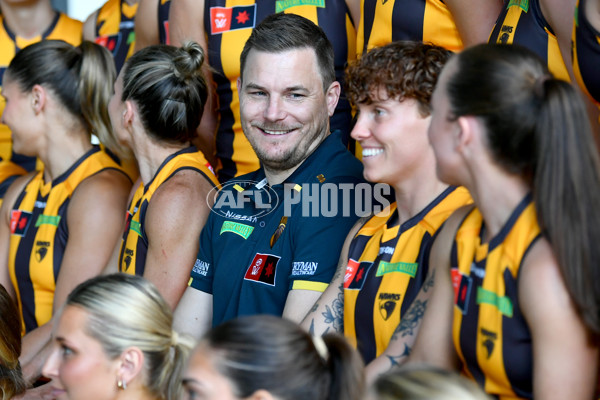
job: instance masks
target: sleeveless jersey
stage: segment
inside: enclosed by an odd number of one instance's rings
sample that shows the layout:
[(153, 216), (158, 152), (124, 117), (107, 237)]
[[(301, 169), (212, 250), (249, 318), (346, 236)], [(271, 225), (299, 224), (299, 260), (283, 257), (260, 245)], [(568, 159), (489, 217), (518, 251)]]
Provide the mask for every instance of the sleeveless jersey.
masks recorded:
[(521, 264), (531, 246), (540, 235), (535, 209), (531, 196), (527, 196), (516, 208), (501, 231), (487, 243), (482, 243), (484, 224), (480, 211), (474, 208), (466, 217), (457, 232), (451, 258), (451, 273), (455, 296), (453, 339), (456, 350), (463, 366), (462, 372), (476, 381), (488, 393), (500, 399), (532, 398), (533, 385), (532, 362), (532, 347), (530, 331), (519, 306), (518, 289), (518, 278)]
[(584, 12), (585, 0), (579, 0), (576, 8), (573, 35), (573, 65), (575, 76), (579, 85), (590, 98), (600, 107), (600, 77), (596, 69), (600, 62), (600, 33), (591, 25)]
[(449, 187), (418, 214), (402, 224), (398, 225), (398, 216), (395, 203), (367, 221), (351, 242), (348, 255), (348, 262), (344, 283), (344, 334), (352, 345), (358, 349), (366, 364), (378, 356), (386, 349), (395, 330), (421, 288), (427, 275), (429, 250), (436, 232), (454, 210), (473, 201), (465, 188)]
[(358, 29), (357, 40), (357, 47), (358, 55), (365, 54), (368, 50), (399, 40), (407, 40), (431, 42), (452, 51), (460, 51), (463, 47), (461, 39), (449, 10), (442, 0), (361, 0), (361, 18)]
[(138, 2), (130, 6), (125, 0), (109, 0), (99, 9), (95, 25), (95, 42), (107, 48), (112, 54), (115, 61), (117, 72), (119, 72), (126, 60), (133, 54), (135, 42), (134, 21), (138, 6)]
[[(81, 43), (82, 31), (82, 22), (69, 18), (66, 14), (56, 13), (55, 18), (46, 31), (39, 36), (29, 39), (19, 37), (9, 29), (2, 15), (0, 15), (0, 86), (2, 81), (4, 73), (10, 62), (19, 50), (29, 45), (45, 39), (61, 39), (77, 47)], [(16, 175), (21, 175), (28, 171), (34, 170), (36, 166), (36, 161), (34, 157), (28, 157), (16, 154), (12, 152), (11, 132), (5, 124), (0, 123), (0, 160), (5, 162), (0, 162), (0, 183), (9, 177)], [(0, 102), (0, 115), (2, 114), (5, 106), (3, 98)], [(0, 192), (0, 198), (4, 195), (5, 190)]]
[(171, 155), (164, 160), (152, 180), (146, 186), (140, 183), (128, 208), (126, 226), (122, 239), (119, 260), (119, 271), (130, 274), (143, 276), (148, 246), (148, 240), (145, 229), (145, 217), (147, 209), (153, 195), (160, 186), (180, 170), (194, 170), (201, 174), (214, 185), (218, 186), (218, 182), (210, 166), (201, 152), (192, 147), (188, 147)]
[(489, 38), (489, 43), (516, 44), (526, 47), (533, 51), (546, 61), (549, 69), (556, 77), (570, 82), (570, 79), (566, 67), (561, 55), (557, 40), (551, 28), (545, 19), (541, 11), (539, 0), (505, 0), (506, 5), (499, 16)]
[(169, 29), (169, 20), (170, 0), (160, 0), (158, 6), (158, 13), (159, 35), (159, 42), (162, 44), (170, 44)]
[(63, 256), (69, 236), (67, 221), (67, 209), (73, 192), (83, 180), (99, 172), (109, 169), (121, 170), (118, 164), (98, 147), (94, 147), (84, 155), (64, 173), (53, 181), (46, 183), (43, 177), (43, 170), (38, 171), (18, 197), (11, 211), (10, 225), (9, 274), (16, 293), (19, 307), (23, 317), (23, 332), (26, 333), (50, 320), (52, 313), (53, 302), (56, 280), (59, 274)]
[[(336, 79), (343, 84), (344, 69), (348, 61), (355, 58), (355, 33), (345, 1), (338, 0), (205, 0), (204, 24), (208, 40), (208, 49), (209, 64), (217, 71), (212, 76), (217, 86), (219, 123), (216, 139), (217, 155), (221, 164), (217, 166), (219, 179), (222, 183), (232, 177), (255, 171), (259, 168), (259, 162), (252, 148), (242, 131), (239, 113), (239, 101), (236, 83), (240, 73), (240, 54), (253, 28), (267, 16), (279, 12), (298, 14), (309, 19), (324, 30), (335, 51), (335, 61)], [(331, 119), (331, 130), (341, 129), (347, 142), (352, 119), (350, 103), (342, 93), (334, 115)]]

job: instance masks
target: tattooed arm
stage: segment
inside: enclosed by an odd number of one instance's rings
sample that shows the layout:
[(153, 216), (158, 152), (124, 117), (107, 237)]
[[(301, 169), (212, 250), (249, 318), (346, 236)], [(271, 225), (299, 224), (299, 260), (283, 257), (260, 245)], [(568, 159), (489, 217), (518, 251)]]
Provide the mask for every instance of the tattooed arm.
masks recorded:
[(366, 373), (368, 382), (372, 382), (380, 375), (406, 362), (410, 354), (431, 296), (435, 275), (435, 270), (431, 268), (425, 281), (419, 293), (401, 320), (392, 336), (387, 348), (381, 355), (369, 363), (366, 368)]
[(339, 333), (343, 334), (344, 329), (343, 324), (344, 301), (343, 294), (343, 284), (348, 258), (349, 247), (352, 240), (360, 228), (371, 217), (363, 217), (357, 221), (346, 237), (339, 259), (337, 269), (328, 287), (310, 310), (301, 323), (302, 327), (314, 335), (322, 335), (328, 333)]
[(466, 214), (472, 210), (472, 206), (465, 206), (455, 212), (442, 227), (433, 244), (431, 249), (428, 275), (419, 293), (403, 317), (392, 337), (385, 351), (377, 358), (367, 365), (366, 372), (367, 380), (370, 384), (380, 375), (406, 362), (423, 363), (432, 364), (449, 369), (453, 369), (457, 361), (453, 345), (451, 328), (452, 324), (453, 291), (450, 276), (450, 256), (456, 230)]

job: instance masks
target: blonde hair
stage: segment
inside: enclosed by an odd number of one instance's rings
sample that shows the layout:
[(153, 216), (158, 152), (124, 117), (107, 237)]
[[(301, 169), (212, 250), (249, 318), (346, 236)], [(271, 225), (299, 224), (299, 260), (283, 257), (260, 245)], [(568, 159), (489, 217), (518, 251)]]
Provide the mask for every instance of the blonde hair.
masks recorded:
[(373, 399), (379, 400), (492, 400), (475, 383), (456, 373), (431, 366), (408, 366), (393, 372), (380, 376), (373, 385)]
[(93, 278), (79, 285), (67, 298), (66, 305), (79, 306), (89, 313), (88, 322), (85, 328), (86, 333), (100, 342), (108, 358), (116, 358), (128, 347), (138, 347), (144, 354), (145, 387), (157, 398), (168, 400), (179, 399), (181, 392), (181, 374), (186, 360), (194, 344), (192, 339), (178, 334), (172, 330), (172, 322), (173, 318), (171, 310), (154, 285), (142, 277), (119, 273)]

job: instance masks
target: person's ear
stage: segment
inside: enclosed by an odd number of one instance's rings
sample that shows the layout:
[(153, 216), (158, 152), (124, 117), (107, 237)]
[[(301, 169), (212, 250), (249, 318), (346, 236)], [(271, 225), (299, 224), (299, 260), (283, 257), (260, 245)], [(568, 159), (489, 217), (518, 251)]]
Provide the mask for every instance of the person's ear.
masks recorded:
[(119, 358), (120, 363), (118, 369), (117, 382), (122, 384), (124, 387), (136, 378), (136, 376), (141, 375), (144, 363), (144, 354), (138, 347), (129, 347), (122, 352)]
[(135, 111), (135, 106), (130, 100), (126, 100), (124, 103), (124, 109), (122, 113), (122, 119), (124, 128), (125, 127), (130, 127), (133, 123)]
[(341, 92), (341, 87), (339, 82), (335, 81), (330, 84), (330, 85), (325, 94), (328, 112), (328, 114), (330, 117), (334, 114)]
[(271, 393), (266, 390), (262, 389), (258, 389), (260, 390), (255, 391), (251, 396), (246, 399), (249, 400), (277, 400), (277, 398), (271, 394)]
[(480, 125), (478, 119), (472, 116), (459, 116), (456, 121), (456, 128), (454, 132), (454, 140), (456, 148), (462, 152), (470, 148), (476, 136), (480, 135), (481, 126)]
[(31, 93), (31, 99), (32, 103), (31, 105), (36, 115), (43, 110), (46, 104), (47, 98), (47, 93), (44, 87), (37, 84), (32, 87)]

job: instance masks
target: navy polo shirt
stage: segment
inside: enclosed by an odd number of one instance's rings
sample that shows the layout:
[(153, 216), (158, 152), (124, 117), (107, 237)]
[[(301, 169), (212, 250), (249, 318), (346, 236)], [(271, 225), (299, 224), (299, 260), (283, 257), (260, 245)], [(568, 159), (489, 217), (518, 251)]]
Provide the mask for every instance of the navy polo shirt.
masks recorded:
[(363, 188), (368, 185), (364, 179), (362, 164), (343, 146), (339, 131), (330, 134), (310, 156), (281, 184), (269, 186), (262, 168), (252, 173), (235, 178), (227, 182), (220, 191), (200, 237), (200, 248), (191, 275), (191, 287), (213, 295), (213, 326), (241, 315), (264, 314), (282, 315), (288, 293), (292, 288), (324, 291), (333, 277), (346, 235), (359, 217), (354, 207), (356, 184)]

